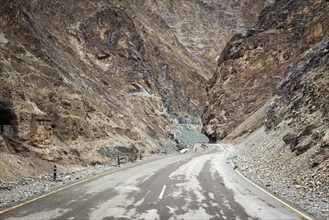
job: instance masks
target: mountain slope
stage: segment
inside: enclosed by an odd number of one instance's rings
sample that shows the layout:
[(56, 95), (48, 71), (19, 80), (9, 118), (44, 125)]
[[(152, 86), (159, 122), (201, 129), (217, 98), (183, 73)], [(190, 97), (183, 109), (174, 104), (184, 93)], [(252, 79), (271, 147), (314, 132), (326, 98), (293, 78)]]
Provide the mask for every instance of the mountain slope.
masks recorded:
[(317, 56), (326, 56), (326, 40), (328, 37), (327, 25), (328, 11), (327, 1), (313, 1), (309, 2), (303, 1), (276, 1), (273, 5), (267, 8), (261, 13), (258, 24), (245, 35), (239, 34), (235, 35), (226, 46), (219, 60), (219, 65), (218, 70), (214, 76), (210, 81), (208, 88), (208, 103), (205, 109), (203, 117), (203, 121), (205, 125), (205, 132), (214, 139), (220, 139), (224, 137), (259, 108), (264, 105), (266, 101), (276, 93), (280, 95), (288, 85), (294, 85), (299, 82), (300, 77), (316, 67), (326, 65), (325, 59), (318, 64), (322, 58)]
[(239, 1), (219, 0), (182, 0), (174, 1), (166, 0), (160, 1), (154, 0), (142, 1), (138, 0), (133, 2), (145, 13), (149, 12), (158, 14), (168, 25), (175, 33), (180, 42), (190, 51), (208, 63), (213, 67), (216, 66), (216, 61), (226, 44), (233, 35), (237, 33), (245, 33), (247, 29), (251, 28), (255, 23), (261, 10), (272, 3), (272, 0), (259, 0), (255, 1), (245, 0)]
[[(192, 6), (186, 11), (179, 10), (189, 1), (183, 3), (170, 1), (135, 1), (110, 0), (90, 1), (60, 1), (17, 0), (13, 1), (1, 1), (0, 16), (0, 82), (0, 123), (1, 127), (0, 160), (1, 178), (7, 180), (35, 174), (42, 170), (51, 171), (51, 163), (88, 165), (110, 162), (116, 160), (117, 155), (124, 155), (132, 159), (139, 153), (150, 154), (161, 150), (174, 151), (198, 141), (206, 141), (206, 137), (200, 133), (201, 127), (200, 118), (205, 102), (206, 92), (204, 88), (214, 72), (210, 66), (184, 46), (181, 35), (188, 36), (193, 32), (176, 32), (167, 18), (174, 17), (175, 13), (192, 18), (197, 14), (200, 19), (205, 12), (202, 2), (191, 2)], [(247, 26), (255, 19), (242, 14), (235, 18)], [(226, 29), (231, 23), (224, 20), (215, 27)], [(256, 13), (265, 4), (259, 0), (253, 7)], [(166, 17), (163, 13), (170, 5), (172, 16)], [(203, 38), (212, 42), (212, 34), (205, 32)], [(234, 9), (240, 12), (245, 5), (235, 4)], [(210, 17), (205, 13), (204, 22), (211, 22)], [(189, 27), (198, 19), (189, 21)], [(206, 59), (211, 59), (211, 55), (205, 55)], [(197, 10), (193, 10), (197, 4)]]
[[(23, 157), (27, 155), (47, 161), (66, 163), (82, 163), (91, 164), (102, 163), (116, 158), (117, 154), (134, 154), (138, 151), (152, 152), (160, 150), (160, 139), (171, 139), (170, 126), (175, 126), (177, 119), (198, 126), (200, 112), (204, 102), (204, 92), (194, 93), (194, 87), (203, 87), (212, 73), (212, 69), (191, 55), (179, 42), (168, 26), (159, 18), (150, 18), (123, 1), (101, 1), (97, 3), (84, 1), (79, 2), (67, 1), (16, 1), (2, 5), (0, 22), (1, 28), (1, 96), (0, 111), (4, 116), (0, 118), (3, 125), (6, 144), (0, 150), (7, 155), (14, 154)], [(6, 177), (11, 178), (17, 174), (11, 173)], [(23, 164), (28, 162), (21, 158)]]
[(232, 142), (241, 147), (242, 154), (235, 161), (237, 166), (252, 179), (282, 197), (311, 214), (317, 219), (328, 219), (329, 177), (329, 146), (328, 142), (329, 128), (329, 98), (329, 1), (302, 1), (280, 0), (264, 10), (260, 15), (258, 24), (245, 35), (237, 35), (232, 38), (225, 48), (219, 60), (218, 70), (208, 85), (208, 98), (203, 117), (204, 131), (213, 141)]

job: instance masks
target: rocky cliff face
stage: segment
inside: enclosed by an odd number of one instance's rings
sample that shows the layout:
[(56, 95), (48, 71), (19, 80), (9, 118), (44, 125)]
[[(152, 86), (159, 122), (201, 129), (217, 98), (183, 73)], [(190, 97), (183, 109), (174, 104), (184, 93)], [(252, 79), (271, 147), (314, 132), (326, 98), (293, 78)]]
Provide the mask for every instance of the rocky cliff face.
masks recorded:
[(302, 1), (280, 0), (264, 10), (260, 15), (258, 24), (245, 34), (235, 35), (226, 46), (221, 55), (218, 65), (218, 70), (209, 83), (207, 104), (203, 115), (204, 131), (213, 141), (223, 141), (239, 143), (244, 152), (237, 160), (237, 166), (253, 179), (286, 199), (311, 213), (318, 219), (327, 219), (329, 215), (328, 211), (329, 183), (329, 147), (328, 142), (329, 130), (328, 115), (329, 103), (329, 2), (324, 0)]
[[(291, 103), (293, 96), (302, 93), (301, 78), (317, 69), (327, 65), (328, 21), (328, 1), (277, 1), (261, 13), (258, 24), (246, 34), (236, 34), (226, 46), (219, 60), (218, 70), (210, 82), (208, 89), (208, 103), (203, 116), (203, 121), (205, 125), (205, 132), (214, 139), (222, 139), (237, 126), (262, 106), (271, 97), (275, 94), (281, 95), (285, 103)], [(326, 104), (319, 103), (313, 107), (319, 111), (324, 112)], [(311, 78), (303, 84), (316, 84)], [(325, 101), (325, 93), (319, 93), (322, 101)], [(327, 72), (321, 70), (323, 77)]]
[[(50, 169), (50, 162), (65, 164), (96, 164), (111, 161), (119, 154), (131, 157), (138, 152), (152, 153), (164, 149), (173, 151), (182, 146), (205, 138), (194, 134), (200, 130), (200, 115), (205, 103), (205, 88), (207, 80), (213, 76), (213, 69), (195, 54), (202, 55), (204, 60), (211, 60), (224, 42), (231, 34), (244, 29), (254, 22), (257, 12), (269, 1), (257, 1), (257, 4), (250, 4), (246, 1), (229, 4), (225, 1), (129, 1), (60, 1), (16, 0), (1, 2), (0, 15), (0, 115), (1, 134), (0, 145), (0, 164), (1, 178), (5, 180), (13, 179), (22, 175), (34, 175), (33, 170), (39, 167)], [(223, 29), (224, 37), (218, 38), (218, 29)], [(253, 13), (244, 13), (245, 9), (253, 10)], [(216, 25), (210, 23), (220, 18)], [(213, 46), (212, 52), (205, 52)]]
[(245, 33), (247, 29), (251, 28), (255, 23), (261, 10), (272, 3), (272, 0), (259, 0), (255, 1), (245, 0), (240, 1), (220, 0), (184, 0), (172, 1), (168, 0), (160, 1), (153, 0), (143, 1), (134, 1), (137, 6), (142, 8), (144, 12), (154, 12), (160, 16), (170, 27), (175, 33), (180, 42), (190, 51), (207, 62), (212, 67), (216, 66), (216, 61), (226, 44), (233, 35), (237, 33)]
[(195, 88), (202, 88), (212, 73), (212, 69), (191, 55), (176, 38), (174, 33), (161, 18), (151, 14), (145, 14), (128, 1), (101, 1), (97, 2), (81, 1), (77, 2), (69, 1), (14, 1), (1, 4), (0, 30), (1, 82), (0, 122), (4, 139), (0, 150), (4, 158), (1, 162), (1, 167), (5, 174), (2, 178), (13, 178), (16, 174), (9, 168), (8, 159), (10, 154), (18, 155), (21, 168), (25, 166), (37, 166), (33, 161), (29, 162), (23, 157), (40, 158), (44, 161), (93, 164), (106, 162), (115, 158), (117, 154), (134, 154), (138, 151), (148, 153), (160, 150), (160, 139), (171, 139), (172, 135), (171, 126), (177, 125), (178, 121), (191, 126), (199, 124), (200, 111), (204, 103), (204, 91), (195, 92)]

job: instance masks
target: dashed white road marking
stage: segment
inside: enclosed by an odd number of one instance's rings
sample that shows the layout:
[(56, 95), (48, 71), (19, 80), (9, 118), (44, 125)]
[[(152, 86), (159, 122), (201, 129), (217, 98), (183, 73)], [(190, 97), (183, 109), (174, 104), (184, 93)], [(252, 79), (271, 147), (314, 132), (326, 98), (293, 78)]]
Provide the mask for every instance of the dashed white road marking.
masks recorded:
[(170, 179), (174, 174), (176, 172), (174, 172), (170, 174), (169, 177)]
[(164, 185), (161, 192), (159, 196), (159, 200), (161, 200), (163, 198), (164, 194), (165, 191), (167, 186), (165, 185)]

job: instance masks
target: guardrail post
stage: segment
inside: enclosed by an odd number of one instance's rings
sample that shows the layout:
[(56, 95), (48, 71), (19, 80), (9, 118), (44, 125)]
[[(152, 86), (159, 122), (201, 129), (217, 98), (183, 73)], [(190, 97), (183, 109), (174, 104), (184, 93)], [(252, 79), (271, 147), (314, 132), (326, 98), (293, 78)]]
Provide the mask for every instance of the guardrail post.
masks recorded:
[(117, 164), (119, 168), (120, 166), (120, 156), (118, 154), (117, 159)]
[(54, 171), (53, 176), (53, 180), (56, 181), (57, 175), (57, 167), (58, 166), (54, 165)]

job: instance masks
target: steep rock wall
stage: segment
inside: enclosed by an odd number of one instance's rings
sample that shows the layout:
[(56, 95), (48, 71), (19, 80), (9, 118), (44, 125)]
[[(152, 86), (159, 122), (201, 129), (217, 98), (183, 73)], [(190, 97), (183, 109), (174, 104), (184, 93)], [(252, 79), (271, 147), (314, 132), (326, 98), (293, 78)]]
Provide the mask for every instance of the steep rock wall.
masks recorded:
[[(307, 74), (312, 69), (318, 66), (327, 65), (326, 61), (321, 61), (322, 57), (326, 55), (326, 41), (328, 38), (328, 1), (287, 1), (277, 1), (261, 13), (258, 24), (247, 32), (247, 34), (238, 34), (234, 36), (226, 46), (222, 53), (218, 63), (219, 67), (215, 75), (210, 81), (208, 88), (208, 94), (207, 105), (204, 112), (203, 119), (205, 133), (215, 140), (219, 140), (225, 137), (235, 127), (246, 119), (258, 109), (271, 97), (276, 93), (282, 94), (283, 90), (288, 84), (294, 86), (299, 84), (301, 76)], [(283, 95), (289, 100), (291, 96)]]
[(175, 33), (180, 42), (190, 51), (214, 67), (216, 66), (216, 61), (226, 44), (233, 35), (237, 33), (244, 33), (256, 23), (259, 14), (262, 9), (274, 2), (273, 0), (259, 0), (255, 1), (245, 0), (240, 1), (222, 0), (175, 0), (177, 1), (165, 0), (160, 1), (154, 0), (137, 0), (133, 3), (139, 8), (145, 12), (157, 13), (170, 27)]
[(301, 1), (283, 0), (277, 0), (274, 4), (264, 10), (260, 15), (258, 24), (244, 35), (235, 35), (225, 47), (219, 60), (218, 70), (209, 83), (207, 104), (203, 115), (204, 131), (213, 141), (219, 141), (238, 144), (242, 153), (235, 159), (236, 166), (252, 179), (292, 203), (311, 214), (317, 219), (328, 219), (329, 178), (328, 174), (329, 168), (329, 78), (329, 2), (324, 0)]
[[(203, 59), (212, 61), (221, 46), (231, 34), (243, 30), (254, 22), (259, 10), (271, 1), (258, 1), (252, 4), (248, 1), (239, 2), (221, 1), (142, 1), (114, 0), (84, 1), (62, 1), (17, 0), (13, 1), (1, 1), (0, 16), (0, 104), (1, 137), (0, 142), (0, 168), (3, 179), (11, 179), (24, 175), (32, 175), (36, 167), (50, 168), (50, 162), (65, 164), (91, 164), (106, 163), (115, 159), (118, 154), (132, 156), (138, 152), (152, 153), (163, 149), (175, 151), (186, 143), (197, 141), (196, 131), (200, 131), (200, 116), (205, 103), (206, 92), (204, 88), (208, 79), (212, 77), (214, 70)], [(217, 38), (219, 29), (223, 32), (223, 38)], [(201, 134), (199, 140), (205, 140)]]
[(1, 87), (0, 91), (1, 133), (4, 139), (1, 143), (1, 170), (7, 170), (1, 178), (10, 179), (18, 175), (8, 161), (12, 154), (17, 156), (21, 168), (40, 166), (38, 160), (67, 164), (95, 164), (111, 161), (119, 154), (135, 154), (139, 152), (151, 153), (161, 149), (160, 140), (173, 138), (170, 127), (179, 123), (199, 126), (201, 108), (204, 104), (205, 91), (201, 90), (195, 94), (195, 88), (203, 88), (207, 80), (212, 74), (212, 69), (197, 59), (186, 50), (177, 39), (175, 35), (162, 19), (153, 15), (144, 14), (128, 1), (100, 1), (96, 2), (84, 1), (17, 1), (1, 3), (0, 22), (0, 74)]

